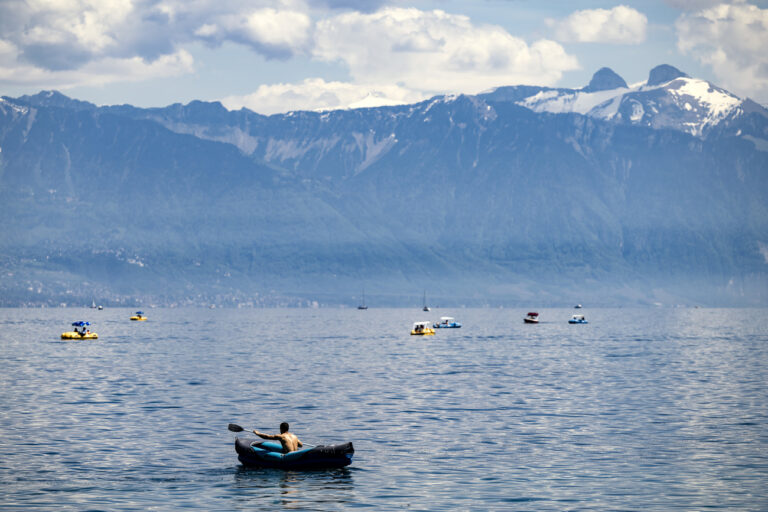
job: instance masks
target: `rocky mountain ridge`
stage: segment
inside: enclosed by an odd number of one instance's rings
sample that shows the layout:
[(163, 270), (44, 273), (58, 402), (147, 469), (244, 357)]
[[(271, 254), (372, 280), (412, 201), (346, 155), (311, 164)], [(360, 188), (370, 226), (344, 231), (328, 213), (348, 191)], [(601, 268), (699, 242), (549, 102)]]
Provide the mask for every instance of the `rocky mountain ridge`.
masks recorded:
[(669, 67), (654, 68), (646, 85), (630, 87), (612, 71), (602, 68), (583, 90), (509, 86), (476, 96), (445, 96), (412, 105), (264, 116), (246, 110), (229, 111), (217, 103), (193, 102), (153, 110), (125, 106), (99, 107), (52, 92), (0, 101), (0, 196), (6, 235), (0, 245), (0, 285), (9, 304), (91, 299), (95, 291), (116, 301), (249, 304), (355, 303), (354, 294), (365, 284), (370, 300), (397, 306), (427, 290), (444, 304), (561, 304), (575, 301), (608, 304), (691, 303), (758, 304), (766, 303), (768, 252), (768, 126), (765, 108), (714, 87)]

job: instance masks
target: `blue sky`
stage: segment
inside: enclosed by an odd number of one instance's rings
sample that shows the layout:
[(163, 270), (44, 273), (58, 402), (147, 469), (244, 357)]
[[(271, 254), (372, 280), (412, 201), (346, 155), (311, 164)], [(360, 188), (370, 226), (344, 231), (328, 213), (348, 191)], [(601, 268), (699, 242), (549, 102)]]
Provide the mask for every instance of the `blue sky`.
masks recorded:
[(127, 103), (146, 107), (198, 100), (219, 100), (232, 110), (243, 106), (265, 114), (301, 109), (327, 109), (415, 102), (437, 94), (475, 93), (503, 85), (529, 84), (580, 88), (586, 84), (599, 67), (609, 66), (631, 84), (645, 80), (651, 67), (665, 62), (738, 94), (768, 105), (768, 0), (647, 0), (641, 1), (481, 0), (0, 0), (0, 95), (15, 96), (51, 89), (101, 105)]

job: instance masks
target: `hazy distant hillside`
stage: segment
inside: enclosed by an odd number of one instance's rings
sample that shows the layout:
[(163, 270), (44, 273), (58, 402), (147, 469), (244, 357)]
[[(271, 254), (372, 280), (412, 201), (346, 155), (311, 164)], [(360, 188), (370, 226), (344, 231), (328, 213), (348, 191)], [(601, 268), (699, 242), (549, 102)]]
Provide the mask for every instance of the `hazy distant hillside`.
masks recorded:
[(507, 87), (479, 96), (440, 97), (415, 105), (317, 113), (301, 112), (265, 117), (246, 110), (231, 112), (216, 103), (197, 102), (158, 109), (95, 106), (52, 93), (0, 101), (0, 192), (5, 236), (0, 244), (4, 303), (98, 300), (158, 302), (297, 304), (313, 300), (354, 305), (362, 285), (373, 304), (412, 305), (426, 288), (434, 301), (447, 305), (474, 304), (562, 305), (575, 301), (605, 304), (768, 304), (768, 113), (762, 107), (664, 65), (652, 71), (647, 84), (631, 86), (605, 68), (583, 90)]

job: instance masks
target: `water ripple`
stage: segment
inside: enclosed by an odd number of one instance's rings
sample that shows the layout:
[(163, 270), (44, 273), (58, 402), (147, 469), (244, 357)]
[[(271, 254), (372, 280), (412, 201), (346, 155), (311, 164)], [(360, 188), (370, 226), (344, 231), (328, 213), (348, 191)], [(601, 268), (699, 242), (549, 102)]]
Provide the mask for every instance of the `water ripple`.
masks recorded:
[[(465, 309), (432, 314), (452, 314), (464, 324), (462, 329), (417, 339), (409, 335), (410, 324), (424, 315), (412, 310), (152, 310), (150, 322), (128, 322), (129, 310), (80, 311), (0, 310), (0, 489), (0, 509), (69, 510), (215, 510), (266, 509), (335, 510), (351, 508), (437, 510), (768, 510), (768, 313), (764, 310), (589, 310), (590, 324), (575, 329), (566, 323), (571, 310), (540, 310), (542, 324), (528, 327), (521, 322), (526, 311)], [(352, 440), (356, 450), (354, 466), (342, 470), (307, 472), (244, 469), (237, 461), (228, 422), (272, 432), (286, 420), (305, 442), (320, 445)], [(56, 340), (63, 325), (89, 314), (101, 338), (89, 342)], [(653, 325), (637, 323), (652, 313)]]

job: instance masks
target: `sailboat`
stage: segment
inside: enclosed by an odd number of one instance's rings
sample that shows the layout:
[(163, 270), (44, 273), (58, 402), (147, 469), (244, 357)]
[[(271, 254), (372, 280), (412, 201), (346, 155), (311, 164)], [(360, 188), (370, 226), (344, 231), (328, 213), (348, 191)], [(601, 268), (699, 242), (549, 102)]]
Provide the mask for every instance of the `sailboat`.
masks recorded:
[(359, 305), (357, 309), (360, 310), (367, 310), (368, 308), (368, 307), (365, 303), (365, 294), (364, 289), (363, 287), (362, 296), (362, 304)]
[(430, 311), (430, 309), (427, 305), (426, 300), (426, 293), (424, 290), (423, 307), (423, 311), (428, 312)]

